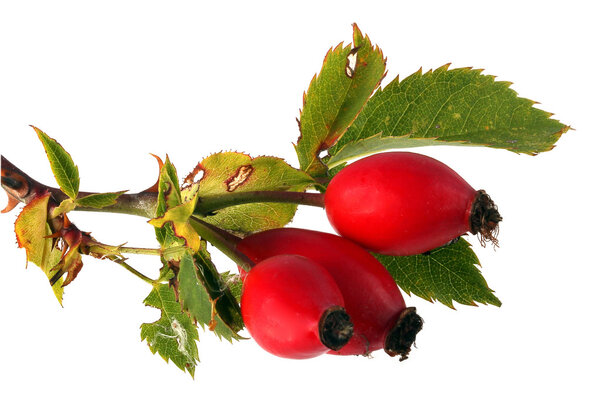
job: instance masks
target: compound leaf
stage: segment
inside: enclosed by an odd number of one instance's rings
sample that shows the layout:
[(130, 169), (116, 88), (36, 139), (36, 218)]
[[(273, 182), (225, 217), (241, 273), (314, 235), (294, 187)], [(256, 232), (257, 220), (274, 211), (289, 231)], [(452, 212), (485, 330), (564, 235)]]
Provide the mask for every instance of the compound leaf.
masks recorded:
[(51, 166), (52, 171), (59, 186), (64, 193), (72, 199), (76, 199), (79, 189), (79, 171), (68, 152), (55, 140), (51, 138), (45, 133), (36, 127), (32, 126), (43, 145)]
[(476, 302), (501, 306), (500, 300), (496, 297), (488, 286), (478, 267), (479, 261), (468, 242), (461, 237), (456, 243), (436, 249), (427, 254), (411, 256), (386, 256), (377, 254), (373, 255), (386, 267), (400, 287), (408, 294), (412, 293), (429, 301), (436, 300), (453, 309), (453, 301), (466, 305), (476, 305)]
[(181, 310), (181, 305), (177, 302), (174, 290), (166, 284), (154, 285), (148, 297), (144, 300), (145, 305), (159, 309), (161, 313), (160, 319), (152, 323), (142, 323), (141, 328), (141, 339), (146, 341), (153, 354), (158, 353), (167, 363), (170, 359), (176, 366), (194, 376), (195, 368), (199, 359), (196, 340), (199, 340), (198, 331), (190, 317)]
[(518, 96), (516, 92), (509, 88), (510, 83), (498, 81), (492, 76), (482, 74), (482, 70), (466, 68), (449, 69), (449, 64), (425, 73), (420, 70), (403, 80), (395, 79), (383, 89), (378, 90), (367, 103), (352, 125), (329, 152), (328, 166), (332, 167), (355, 157), (387, 149), (446, 144), (486, 146), (532, 155), (553, 149), (554, 144), (569, 127), (551, 118), (551, 114), (534, 107), (535, 102)]
[(301, 168), (313, 176), (322, 176), (328, 171), (319, 158), (319, 153), (333, 145), (344, 132), (356, 117), (373, 92), (379, 85), (385, 74), (386, 61), (380, 49), (372, 46), (368, 36), (363, 36), (355, 23), (353, 29), (353, 45), (348, 45), (344, 48), (341, 43), (327, 53), (320, 73), (313, 78), (303, 99), (303, 109), (299, 120), (301, 135), (296, 146), (296, 150)]

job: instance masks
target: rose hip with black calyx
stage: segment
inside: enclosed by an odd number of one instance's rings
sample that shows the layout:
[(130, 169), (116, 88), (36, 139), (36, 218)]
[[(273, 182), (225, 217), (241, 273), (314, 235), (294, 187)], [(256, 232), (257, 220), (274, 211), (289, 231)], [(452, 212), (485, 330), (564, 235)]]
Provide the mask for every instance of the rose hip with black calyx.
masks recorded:
[(312, 358), (325, 353), (330, 349), (337, 350), (346, 344), (353, 334), (353, 324), (344, 309), (344, 299), (335, 282), (327, 270), (313, 261), (301, 256), (286, 254), (268, 258), (256, 264), (247, 274), (244, 280), (241, 299), (242, 318), (250, 334), (263, 349), (277, 356), (296, 359)]
[(339, 234), (356, 242), (370, 250), (381, 254), (401, 256), (420, 254), (435, 249), (468, 232), (479, 235), (482, 245), (488, 240), (497, 246), (496, 239), (498, 224), (502, 219), (493, 201), (483, 190), (476, 191), (467, 182), (448, 166), (428, 156), (407, 152), (389, 152), (373, 155), (357, 161), (344, 168), (331, 180), (325, 194), (325, 207), (330, 223)]
[(345, 308), (354, 324), (354, 335), (346, 345), (340, 349), (329, 353), (341, 355), (367, 355), (373, 351), (383, 348), (391, 356), (400, 355), (402, 361), (409, 353), (417, 333), (422, 329), (422, 321), (413, 307), (407, 308), (397, 285), (383, 265), (365, 250), (356, 244), (342, 237), (327, 233), (295, 228), (279, 228), (254, 234), (242, 239), (236, 247), (256, 263), (280, 254), (295, 254), (306, 257), (327, 269), (335, 281), (344, 298)]

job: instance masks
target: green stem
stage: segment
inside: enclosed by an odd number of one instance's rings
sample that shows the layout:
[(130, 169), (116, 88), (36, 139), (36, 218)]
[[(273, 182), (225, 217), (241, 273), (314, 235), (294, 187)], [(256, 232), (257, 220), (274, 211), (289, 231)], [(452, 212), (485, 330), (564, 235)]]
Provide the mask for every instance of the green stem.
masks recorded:
[[(85, 207), (77, 206), (74, 211), (84, 211), (107, 212), (134, 215), (149, 218), (153, 218), (156, 209), (157, 193), (149, 192), (139, 192), (141, 193), (127, 194), (127, 193), (120, 195), (117, 199), (115, 204), (101, 208)], [(80, 192), (78, 196), (80, 198), (97, 193), (87, 192)]]
[(217, 210), (224, 208), (242, 204), (262, 202), (281, 203), (288, 203), (320, 207), (324, 208), (324, 194), (320, 193), (299, 192), (287, 191), (249, 191), (247, 192), (241, 192), (227, 193), (216, 195), (201, 196), (198, 201), (195, 211), (196, 214), (207, 215)]
[(238, 250), (237, 251), (236, 244), (241, 239), (208, 223), (196, 217), (190, 217), (190, 222), (192, 226), (200, 236), (203, 239), (209, 242), (247, 272), (254, 266), (254, 263), (245, 255)]
[(157, 255), (159, 256), (163, 254), (163, 250), (158, 248), (159, 249), (153, 248), (140, 248), (126, 247), (120, 246), (122, 247), (118, 247), (118, 249), (119, 253), (128, 254), (149, 255)]
[(154, 285), (158, 283), (157, 281), (152, 279), (148, 277), (129, 265), (122, 259), (120, 257), (114, 256), (109, 256), (107, 258), (116, 263), (122, 266), (127, 270), (139, 278), (148, 283), (152, 285)]

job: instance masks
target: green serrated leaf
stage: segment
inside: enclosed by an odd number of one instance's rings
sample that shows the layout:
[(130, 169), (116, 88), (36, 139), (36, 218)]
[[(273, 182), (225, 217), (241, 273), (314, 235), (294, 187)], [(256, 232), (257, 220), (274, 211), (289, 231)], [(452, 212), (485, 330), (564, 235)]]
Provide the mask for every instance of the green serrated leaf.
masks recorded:
[(456, 243), (434, 250), (427, 254), (412, 256), (386, 256), (377, 254), (373, 255), (386, 267), (397, 283), (407, 294), (412, 293), (429, 301), (436, 300), (453, 309), (453, 301), (466, 305), (477, 305), (474, 303), (491, 304), (497, 306), (502, 306), (500, 301), (488, 286), (478, 267), (479, 261), (468, 242), (461, 237)]
[[(53, 247), (53, 242), (51, 238), (46, 238), (52, 233), (47, 222), (48, 201), (51, 194), (45, 194), (45, 195), (35, 198), (28, 204), (23, 209), (17, 218), (15, 224), (15, 229), (18, 245), (26, 250), (27, 260), (40, 267), (49, 280), (54, 274), (53, 268), (57, 265), (63, 252)], [(62, 306), (63, 288), (63, 279), (61, 278), (52, 285), (52, 289), (58, 301)]]
[(466, 68), (449, 69), (449, 64), (424, 74), (420, 70), (402, 81), (395, 79), (383, 89), (376, 92), (344, 135), (329, 151), (331, 158), (328, 165), (333, 166), (354, 157), (386, 149), (444, 144), (473, 145), (505, 149), (518, 153), (535, 154), (553, 149), (554, 143), (570, 128), (551, 118), (551, 114), (534, 107), (535, 102), (519, 97), (508, 82), (495, 81), (493, 76), (483, 75), (481, 70)]
[(181, 306), (177, 301), (174, 290), (166, 284), (155, 285), (151, 292), (144, 301), (145, 305), (159, 309), (161, 313), (160, 319), (152, 323), (145, 323), (141, 325), (141, 339), (146, 341), (153, 354), (158, 353), (167, 362), (171, 360), (178, 367), (194, 376), (195, 368), (199, 359), (196, 341), (199, 340), (198, 331), (190, 317), (181, 310)]
[(72, 199), (76, 199), (79, 191), (79, 172), (71, 157), (57, 141), (51, 138), (45, 133), (37, 128), (32, 126), (43, 145), (51, 166), (52, 171), (59, 186), (64, 193)]
[(408, 135), (402, 136), (382, 136), (382, 132), (371, 137), (348, 143), (335, 154), (327, 159), (327, 165), (332, 169), (344, 164), (353, 159), (391, 149), (418, 147), (424, 146), (457, 145), (468, 145), (464, 142), (446, 142), (437, 140), (433, 138), (413, 138)]
[(241, 295), (242, 291), (243, 283), (239, 275), (239, 274), (232, 273), (228, 271), (220, 274), (221, 275), (221, 279), (229, 289), (231, 293), (239, 304), (241, 300)]
[(373, 92), (379, 85), (385, 74), (386, 61), (380, 49), (372, 46), (369, 37), (363, 35), (354, 23), (353, 44), (345, 47), (341, 44), (327, 53), (320, 73), (313, 78), (304, 97), (304, 104), (300, 119), (300, 125), (301, 135), (296, 146), (296, 150), (301, 168), (313, 176), (324, 176), (327, 169), (319, 159), (319, 153), (333, 145), (344, 132), (356, 117)]
[[(233, 152), (225, 152), (211, 155), (203, 160), (195, 170), (203, 171), (203, 177), (188, 189), (183, 191), (186, 198), (189, 190), (198, 190), (201, 202), (203, 196), (216, 196), (236, 192), (259, 191), (303, 191), (308, 187), (314, 185), (314, 180), (307, 174), (290, 166), (280, 158), (272, 157), (259, 157), (253, 158), (245, 154)], [(273, 203), (252, 203), (228, 207), (220, 210), (214, 215), (201, 218), (207, 222), (227, 230), (239, 232), (243, 234), (283, 226), (290, 222), (297, 208), (295, 204)]]
[(98, 193), (79, 198), (76, 201), (76, 207), (82, 207), (95, 208), (99, 209), (110, 206), (115, 204), (117, 200), (125, 191), (119, 191), (121, 192)]
[[(210, 267), (207, 263), (197, 264), (196, 260), (202, 262), (205, 258), (202, 256), (193, 257), (188, 251), (181, 259), (179, 266), (178, 280), (179, 284), (179, 297), (184, 310), (188, 311), (191, 317), (200, 323), (203, 327), (206, 326), (218, 336), (229, 341), (242, 338), (236, 333), (243, 328), (238, 303), (230, 303), (228, 307), (235, 307), (235, 311), (237, 318), (231, 319), (231, 310), (227, 308), (226, 313), (218, 311), (223, 311), (223, 307), (218, 307), (218, 302), (223, 302), (226, 298), (225, 287), (221, 286), (217, 296), (211, 295), (209, 288), (210, 279), (215, 272), (216, 274), (216, 269)], [(230, 319), (229, 324), (225, 322), (222, 317), (223, 314)], [(219, 280), (218, 273), (215, 278)]]

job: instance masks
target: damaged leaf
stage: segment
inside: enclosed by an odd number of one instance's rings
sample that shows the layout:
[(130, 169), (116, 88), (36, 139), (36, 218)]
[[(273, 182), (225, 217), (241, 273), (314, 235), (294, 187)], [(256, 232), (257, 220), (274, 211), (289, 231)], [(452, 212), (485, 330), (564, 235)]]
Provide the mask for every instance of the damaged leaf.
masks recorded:
[(353, 45), (339, 45), (327, 53), (320, 73), (313, 78), (303, 99), (303, 107), (299, 122), (301, 135), (296, 146), (296, 150), (301, 168), (312, 176), (324, 176), (327, 170), (319, 158), (319, 153), (331, 147), (344, 133), (354, 120), (385, 75), (386, 61), (379, 47), (373, 47), (368, 36), (363, 36), (355, 23), (353, 29)]
[[(199, 197), (198, 201), (200, 206), (203, 197), (224, 195), (231, 193), (254, 191), (303, 191), (308, 187), (315, 184), (313, 179), (304, 172), (293, 168), (280, 158), (266, 156), (253, 158), (245, 154), (233, 152), (224, 152), (211, 155), (196, 166), (195, 173), (202, 172), (202, 177), (194, 183), (192, 175), (186, 178), (187, 187), (183, 192), (183, 196), (187, 198), (197, 190)], [(253, 203), (233, 206), (218, 210), (214, 215), (200, 216), (204, 220), (223, 229), (239, 232), (243, 234), (251, 232), (280, 227), (290, 222), (296, 210), (296, 205), (279, 203)]]
[(167, 363), (170, 359), (176, 366), (194, 376), (195, 368), (199, 359), (196, 341), (199, 340), (198, 331), (190, 317), (181, 310), (181, 306), (177, 301), (174, 290), (166, 284), (155, 285), (144, 301), (145, 305), (159, 309), (161, 313), (160, 319), (152, 323), (142, 323), (141, 328), (141, 339), (146, 341), (152, 353), (158, 353)]

